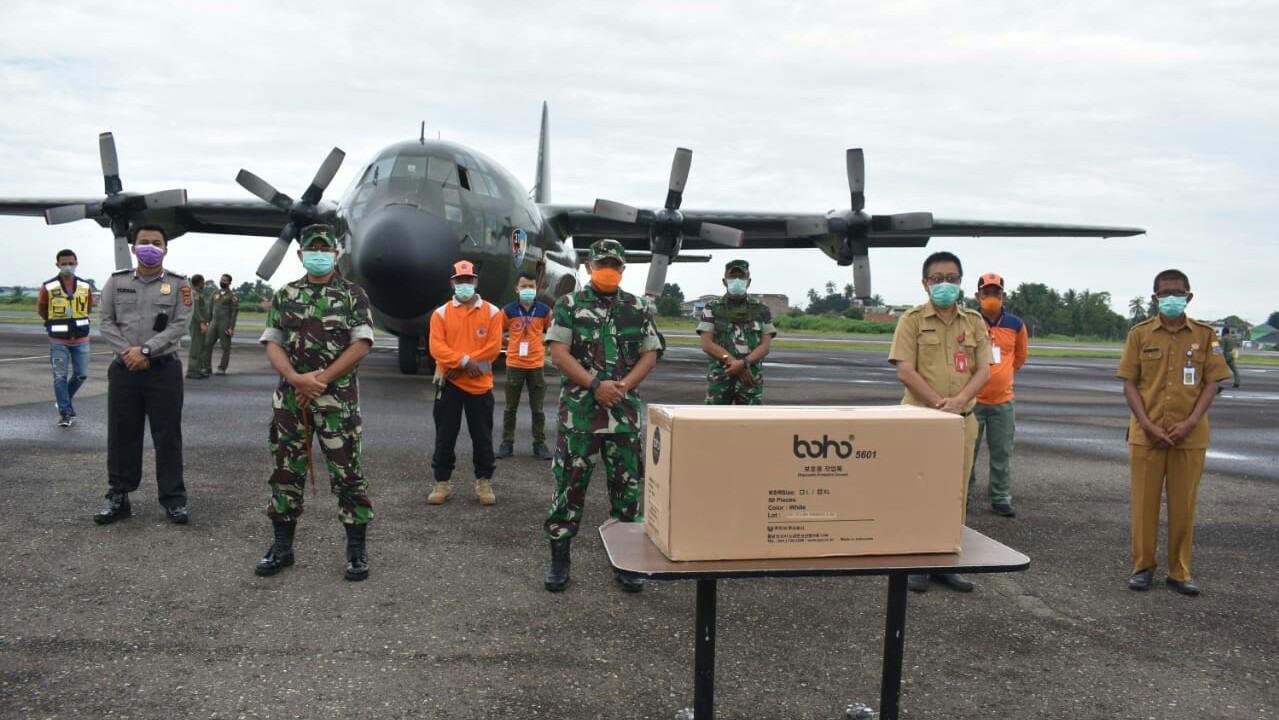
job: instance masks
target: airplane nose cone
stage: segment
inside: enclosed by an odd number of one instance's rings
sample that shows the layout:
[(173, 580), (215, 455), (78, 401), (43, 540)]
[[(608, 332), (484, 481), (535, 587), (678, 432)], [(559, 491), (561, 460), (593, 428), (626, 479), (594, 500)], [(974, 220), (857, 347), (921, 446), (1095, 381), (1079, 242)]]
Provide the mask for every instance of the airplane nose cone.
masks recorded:
[(449, 279), (452, 273), (451, 266), (458, 258), (458, 240), (446, 221), (409, 205), (392, 205), (377, 210), (363, 231), (359, 249), (358, 262), (361, 273), (366, 279), (365, 288), (373, 305), (386, 315), (402, 319), (420, 317), (444, 301), (450, 293)]

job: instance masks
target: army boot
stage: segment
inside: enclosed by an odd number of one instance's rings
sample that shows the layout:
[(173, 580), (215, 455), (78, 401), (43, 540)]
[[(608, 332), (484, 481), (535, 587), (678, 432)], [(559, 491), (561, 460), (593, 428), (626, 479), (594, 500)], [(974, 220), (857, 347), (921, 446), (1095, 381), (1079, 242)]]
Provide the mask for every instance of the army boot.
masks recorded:
[(108, 493), (107, 498), (107, 504), (95, 514), (94, 521), (98, 524), (108, 524), (131, 516), (131, 508), (127, 493)]
[(440, 505), (447, 501), (451, 495), (451, 487), (449, 481), (437, 481), (427, 499), (428, 504), (433, 505)]
[(549, 460), (553, 459), (553, 456), (544, 443), (535, 443), (533, 446), (533, 454), (536, 459), (541, 460)]
[(347, 564), (345, 570), (345, 579), (352, 581), (361, 581), (367, 578), (369, 573), (369, 564), (365, 545), (367, 524), (349, 524), (344, 526), (346, 531), (347, 539)]
[(637, 593), (642, 591), (645, 583), (645, 578), (641, 577), (619, 573), (615, 573), (615, 579), (620, 585), (623, 591), (630, 593)]
[(503, 459), (511, 457), (513, 454), (513, 443), (506, 442), (502, 442), (495, 454), (495, 459)]
[(255, 566), (254, 573), (260, 576), (272, 576), (284, 568), (294, 565), (294, 556), (292, 548), (296, 526), (296, 522), (273, 521), (274, 540), (263, 559)]
[(480, 478), (476, 480), (475, 493), (479, 504), (488, 506), (496, 504), (496, 497), (491, 485), (491, 480), (488, 478)]
[(551, 592), (560, 592), (564, 590), (570, 579), (571, 551), (571, 537), (550, 541), (551, 555), (551, 563), (544, 582), (545, 588)]

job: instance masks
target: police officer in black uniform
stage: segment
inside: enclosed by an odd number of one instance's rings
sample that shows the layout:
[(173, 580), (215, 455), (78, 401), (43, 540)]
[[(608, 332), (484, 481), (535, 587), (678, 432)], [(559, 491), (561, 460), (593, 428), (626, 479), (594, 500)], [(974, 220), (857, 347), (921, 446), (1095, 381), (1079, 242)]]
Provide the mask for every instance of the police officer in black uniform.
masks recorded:
[(186, 489), (183, 480), (181, 420), (183, 401), (183, 370), (178, 354), (181, 338), (186, 334), (193, 309), (193, 291), (186, 277), (164, 269), (163, 262), (167, 249), (167, 233), (156, 225), (140, 225), (131, 231), (132, 250), (138, 261), (137, 269), (119, 271), (111, 275), (101, 291), (100, 332), (116, 354), (108, 370), (108, 502), (93, 518), (100, 525), (131, 516), (128, 494), (138, 488), (142, 477), (143, 432), (149, 420), (156, 457), (156, 471), (159, 500), (171, 522), (184, 525), (188, 520)]

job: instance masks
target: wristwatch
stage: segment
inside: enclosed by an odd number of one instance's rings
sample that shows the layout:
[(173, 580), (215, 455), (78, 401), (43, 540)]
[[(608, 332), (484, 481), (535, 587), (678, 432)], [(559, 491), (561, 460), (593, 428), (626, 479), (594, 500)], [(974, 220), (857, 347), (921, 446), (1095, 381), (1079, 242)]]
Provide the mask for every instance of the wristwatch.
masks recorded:
[(731, 364), (732, 358), (730, 354), (726, 353), (720, 357), (722, 363)]
[(598, 378), (593, 378), (589, 385), (589, 389), (593, 392), (598, 390), (601, 384), (601, 380)]
[(150, 357), (151, 353), (149, 346), (144, 345), (139, 348), (141, 353), (144, 357)]

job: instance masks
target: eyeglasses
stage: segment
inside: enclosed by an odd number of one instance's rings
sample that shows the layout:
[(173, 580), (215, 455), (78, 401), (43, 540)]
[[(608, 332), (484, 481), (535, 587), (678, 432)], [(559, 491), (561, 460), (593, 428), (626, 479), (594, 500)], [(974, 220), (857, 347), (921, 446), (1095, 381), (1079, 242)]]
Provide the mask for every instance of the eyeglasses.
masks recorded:
[(1167, 290), (1156, 293), (1156, 297), (1160, 298), (1171, 297), (1186, 297), (1189, 293), (1184, 290)]
[(931, 275), (924, 277), (928, 284), (933, 285), (943, 283), (957, 284), (961, 282), (963, 276), (956, 274), (949, 275)]

